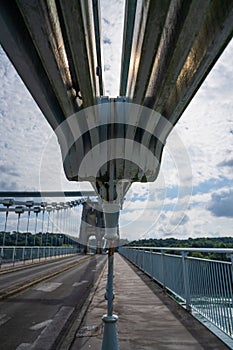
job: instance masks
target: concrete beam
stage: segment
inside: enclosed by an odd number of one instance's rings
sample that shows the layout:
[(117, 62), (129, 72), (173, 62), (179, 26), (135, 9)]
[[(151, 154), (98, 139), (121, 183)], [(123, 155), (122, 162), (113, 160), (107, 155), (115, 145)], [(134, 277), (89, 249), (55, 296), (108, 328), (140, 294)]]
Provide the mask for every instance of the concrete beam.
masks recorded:
[(131, 54), (131, 50), (133, 39), (134, 30), (135, 22), (135, 18), (137, 6), (137, 0), (126, 0), (125, 7), (124, 27), (123, 42), (122, 52), (124, 52), (124, 55), (122, 55), (121, 68), (121, 77), (120, 82), (121, 80), (120, 89), (120, 96), (126, 96), (127, 84), (129, 71), (129, 67)]
[(23, 17), (15, 1), (0, 1), (0, 43), (15, 67), (26, 86), (34, 99), (52, 127), (54, 129), (66, 118), (54, 92), (52, 84), (42, 63), (41, 58), (34, 44)]
[[(102, 82), (102, 71), (100, 42), (99, 17), (98, 13), (99, 5), (95, 1), (93, 5), (92, 0), (83, 0), (79, 1), (73, 0), (67, 1), (57, 0), (61, 9), (61, 13), (64, 23), (64, 30), (67, 35), (67, 45), (69, 46), (76, 75), (78, 79), (84, 107), (87, 107), (96, 104), (96, 96), (100, 96), (101, 91), (103, 93), (102, 83), (99, 83), (99, 76)], [(97, 55), (96, 48), (98, 48), (98, 61), (97, 59)], [(97, 31), (97, 40), (95, 34), (95, 28)]]
[(25, 84), (53, 129), (63, 122), (66, 118), (79, 110), (83, 107), (87, 107), (96, 103), (96, 97), (103, 93), (101, 53), (101, 39), (99, 5), (99, 0), (78, 1), (72, 0), (68, 1), (42, 0), (19, 0), (15, 1), (0, 1), (0, 42)]
[(17, 3), (26, 25), (28, 31), (32, 39), (32, 42), (40, 57), (41, 63), (42, 64), (53, 89), (54, 93), (63, 112), (66, 117), (74, 113), (78, 110), (78, 106), (75, 101), (79, 92), (79, 88), (73, 84), (66, 53), (58, 14), (55, 2), (51, 1), (46, 3), (45, 1), (41, 0), (32, 1), (28, 0), (17, 0)]
[[(168, 10), (171, 0), (165, 0), (155, 1), (151, 0), (146, 2), (141, 0), (137, 1), (136, 12), (130, 1), (126, 3), (125, 14), (125, 23), (122, 56), (122, 73), (127, 69), (125, 67), (129, 66), (128, 73), (127, 87), (125, 95), (136, 104), (143, 104), (146, 90), (149, 80), (153, 63), (158, 49)], [(127, 42), (128, 38), (132, 36), (132, 20), (135, 16), (133, 35), (132, 40), (131, 53), (129, 56), (129, 48), (130, 42)], [(126, 78), (123, 76), (120, 84), (121, 88), (121, 93), (125, 92), (123, 86), (124, 88)]]
[[(149, 107), (162, 114), (174, 125), (180, 117), (205, 78), (232, 37), (233, 29), (233, 2), (229, 0), (208, 0), (204, 1), (200, 0), (186, 1), (175, 0), (171, 1), (149, 1), (145, 3), (138, 0), (134, 26), (133, 40), (130, 56), (124, 40), (122, 57), (124, 57), (122, 71), (129, 65), (126, 94), (132, 102)], [(128, 20), (126, 20), (124, 38), (127, 37), (128, 30), (132, 36), (132, 27), (128, 26)], [(121, 89), (125, 84), (125, 78), (121, 77)], [(130, 15), (129, 7), (126, 7), (126, 14)]]

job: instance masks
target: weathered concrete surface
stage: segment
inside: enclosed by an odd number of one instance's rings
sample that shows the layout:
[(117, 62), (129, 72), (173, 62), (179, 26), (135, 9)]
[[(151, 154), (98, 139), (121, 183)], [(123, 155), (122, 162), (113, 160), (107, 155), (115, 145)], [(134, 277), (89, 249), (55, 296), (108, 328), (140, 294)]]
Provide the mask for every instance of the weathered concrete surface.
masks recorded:
[(149, 0), (145, 2), (139, 0), (136, 6), (132, 6), (131, 1), (126, 1), (121, 74), (120, 93), (128, 97), (131, 102), (149, 107), (160, 113), (174, 125), (179, 119), (226, 46), (232, 37), (233, 27), (233, 3), (229, 0), (218, 0), (208, 1), (197, 0), (183, 1), (170, 0), (157, 1)]
[[(228, 348), (221, 341), (178, 305), (167, 296), (163, 292), (154, 282), (123, 259), (120, 255), (116, 254), (115, 259), (115, 290), (116, 294), (114, 311), (119, 317), (118, 325), (120, 350), (146, 350), (159, 349), (168, 350), (172, 349), (197, 350), (207, 349), (223, 350)], [(104, 295), (107, 273), (106, 269), (96, 293), (74, 342), (71, 349), (80, 349), (84, 350), (89, 349), (101, 349), (103, 331), (101, 317), (105, 313), (106, 307), (106, 302), (104, 299)]]
[[(122, 179), (130, 181), (155, 181), (159, 168), (149, 156), (155, 152), (156, 159), (161, 162), (163, 147), (167, 137), (232, 37), (233, 31), (233, 0), (151, 0), (143, 1), (127, 0), (125, 13), (120, 91), (122, 99), (127, 98), (129, 102), (150, 108), (164, 117), (155, 124), (146, 123), (142, 116), (144, 123), (140, 129), (135, 121), (131, 125), (134, 131), (114, 127), (114, 112), (106, 116), (102, 113), (94, 115), (94, 126), (88, 107), (107, 103), (103, 90), (100, 26), (100, 0), (70, 1), (19, 0), (15, 1), (0, 1), (0, 43), (57, 136), (61, 149), (66, 177), (72, 181), (107, 182), (110, 173), (109, 168), (104, 172), (105, 165), (110, 163), (104, 152), (98, 152), (99, 167), (93, 174), (83, 172), (85, 166), (80, 165), (87, 155), (93, 155), (106, 135), (106, 141), (123, 139), (129, 143), (126, 147), (127, 151), (131, 152), (130, 146), (133, 140), (135, 146), (147, 140), (145, 148), (149, 150), (146, 155), (136, 159), (137, 163), (143, 158), (154, 169), (138, 177), (138, 165), (135, 170), (136, 174), (130, 174), (134, 166), (134, 160), (129, 162), (123, 145), (115, 148), (121, 151), (116, 158), (116, 153), (110, 154), (117, 180)], [(111, 132), (103, 132), (99, 126), (106, 124)], [(99, 180), (97, 175), (98, 171), (103, 172)], [(83, 110), (82, 116), (75, 114)], [(143, 137), (147, 128), (148, 134)]]

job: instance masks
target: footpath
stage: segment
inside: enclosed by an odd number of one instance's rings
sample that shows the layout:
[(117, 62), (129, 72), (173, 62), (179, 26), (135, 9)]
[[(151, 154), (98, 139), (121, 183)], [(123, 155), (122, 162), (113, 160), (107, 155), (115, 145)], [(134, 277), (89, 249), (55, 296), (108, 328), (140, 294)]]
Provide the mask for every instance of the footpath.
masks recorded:
[[(118, 254), (115, 254), (115, 273), (114, 280), (115, 288), (114, 313), (118, 315), (119, 319), (117, 323), (120, 348), (122, 350), (197, 350), (223, 350), (230, 349), (185, 310), (168, 296), (163, 291), (156, 283)], [(75, 338), (70, 349), (73, 350), (100, 350), (102, 345), (103, 329), (102, 315), (106, 313), (107, 303), (104, 296), (107, 278), (107, 268), (105, 268), (93, 298), (79, 328), (75, 334)]]

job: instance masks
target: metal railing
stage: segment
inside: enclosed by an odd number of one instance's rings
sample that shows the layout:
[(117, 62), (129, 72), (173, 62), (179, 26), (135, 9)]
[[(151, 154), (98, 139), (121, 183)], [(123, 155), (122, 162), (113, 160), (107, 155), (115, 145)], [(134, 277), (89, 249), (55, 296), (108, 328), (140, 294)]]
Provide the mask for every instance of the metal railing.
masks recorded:
[[(233, 338), (233, 249), (215, 249), (175, 248), (127, 247), (120, 247), (119, 252), (138, 267), (178, 298), (185, 303), (187, 311), (194, 310), (230, 337)], [(226, 254), (231, 258), (231, 262), (188, 257), (188, 252), (202, 252), (221, 253)], [(169, 255), (168, 251), (176, 253)]]
[(61, 257), (66, 255), (77, 254), (79, 251), (77, 247), (73, 247), (63, 246), (59, 247), (53, 246), (23, 246), (22, 247), (16, 246), (7, 246), (1, 247), (0, 264), (0, 268), (4, 268), (8, 266), (14, 266), (15, 264), (33, 262), (40, 260), (45, 260), (56, 257)]

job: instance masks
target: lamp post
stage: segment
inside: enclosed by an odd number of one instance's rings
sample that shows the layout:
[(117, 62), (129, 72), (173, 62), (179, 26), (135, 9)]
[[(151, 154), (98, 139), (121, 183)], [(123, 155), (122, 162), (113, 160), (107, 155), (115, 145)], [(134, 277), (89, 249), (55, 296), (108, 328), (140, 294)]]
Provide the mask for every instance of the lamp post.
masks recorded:
[(16, 237), (15, 242), (15, 246), (19, 245), (18, 244), (18, 235), (19, 231), (20, 217), (22, 213), (23, 215), (24, 211), (24, 210), (22, 206), (16, 206), (15, 209), (15, 213), (18, 214), (17, 226)]
[[(46, 245), (48, 244), (49, 232), (50, 216), (51, 210), (52, 212), (52, 208), (51, 206), (47, 206), (46, 208), (47, 214), (47, 225), (46, 240)], [(52, 236), (51, 234), (51, 238), (52, 240)]]
[(33, 208), (34, 202), (32, 201), (26, 201), (25, 204), (28, 209), (27, 227), (26, 230), (25, 242), (25, 246), (29, 245), (28, 244), (28, 239), (29, 227), (30, 215), (32, 206)]
[(51, 203), (52, 207), (52, 234), (54, 233), (55, 221), (55, 209), (57, 208), (58, 204), (57, 202), (53, 202)]
[(104, 330), (102, 346), (102, 350), (109, 350), (107, 349), (115, 350), (119, 350), (119, 347), (117, 331), (117, 327), (116, 323), (119, 317), (113, 313), (114, 287), (113, 289), (114, 271), (114, 257), (115, 245), (118, 238), (118, 229), (119, 213), (120, 207), (119, 203), (109, 202), (104, 202), (102, 206), (103, 206), (104, 216), (105, 220), (106, 232), (104, 237), (107, 241), (108, 249), (108, 273), (106, 289), (105, 298), (108, 302), (107, 307), (107, 313), (102, 318), (104, 325)]
[[(41, 205), (40, 205), (42, 209), (42, 229), (41, 227), (42, 236), (43, 237), (44, 227), (45, 212), (47, 205), (47, 203), (45, 202), (41, 202)], [(43, 239), (42, 237), (42, 244), (43, 246)], [(46, 246), (46, 241), (45, 244)]]
[(0, 262), (0, 270), (2, 265), (2, 261), (4, 258), (4, 251), (6, 236), (7, 224), (9, 212), (9, 207), (13, 205), (14, 203), (15, 202), (11, 199), (4, 199), (2, 202), (3, 205), (7, 207), (6, 212), (4, 228), (3, 238), (1, 251)]
[(60, 205), (61, 213), (61, 217), (60, 221), (61, 219), (60, 227), (60, 231), (61, 235), (63, 233), (64, 235), (64, 210), (65, 204), (64, 202), (60, 202), (59, 205)]
[(15, 213), (18, 214), (17, 224), (17, 228), (15, 242), (15, 246), (13, 250), (13, 258), (12, 256), (13, 263), (13, 267), (15, 263), (16, 253), (16, 248), (18, 244), (18, 237), (19, 231), (20, 217), (22, 213), (23, 215), (24, 211), (24, 210), (22, 206), (16, 206), (15, 209)]
[[(34, 213), (36, 214), (35, 225), (34, 241), (34, 246), (35, 248), (36, 238), (37, 225), (38, 217), (39, 212), (40, 214), (41, 208), (39, 206), (37, 206), (33, 208)], [(40, 261), (40, 247), (38, 247), (37, 253), (37, 257)]]

